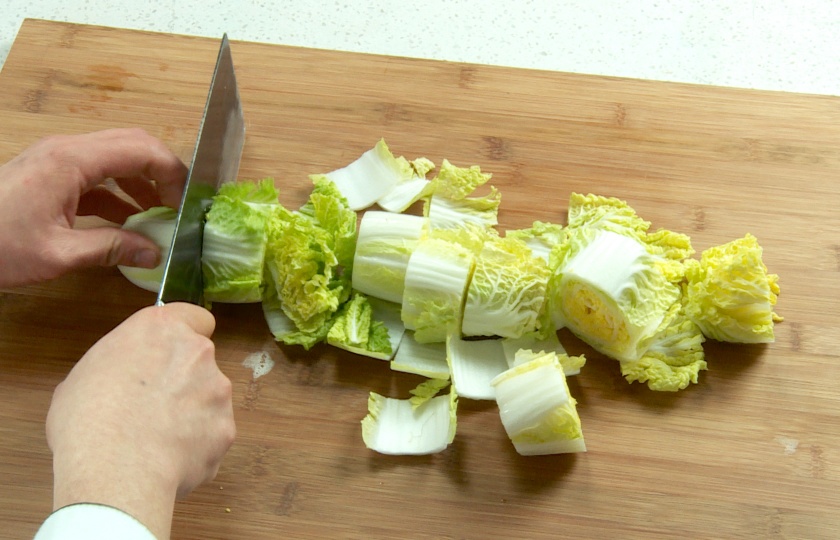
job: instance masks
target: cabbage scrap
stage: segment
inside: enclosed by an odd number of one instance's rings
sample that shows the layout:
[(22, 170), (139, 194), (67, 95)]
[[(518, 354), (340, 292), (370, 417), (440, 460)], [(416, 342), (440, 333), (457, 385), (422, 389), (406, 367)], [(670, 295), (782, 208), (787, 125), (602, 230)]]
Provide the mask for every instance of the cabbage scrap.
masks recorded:
[(354, 353), (384, 360), (390, 360), (395, 350), (392, 346), (388, 330), (384, 323), (375, 319), (373, 315), (373, 308), (365, 295), (356, 293), (350, 300), (344, 303), (340, 310), (333, 319), (327, 335), (327, 343), (338, 348), (344, 349)]
[(441, 452), (453, 441), (456, 430), (457, 394), (451, 388), (449, 394), (430, 398), (415, 408), (410, 399), (397, 399), (385, 397), (374, 392), (370, 393), (368, 403), (368, 414), (361, 422), (363, 439), (367, 448), (383, 454), (400, 455), (423, 455)]
[(672, 306), (656, 333), (644, 343), (645, 351), (638, 360), (620, 362), (621, 373), (629, 383), (636, 381), (647, 384), (652, 391), (674, 391), (683, 390), (693, 383), (697, 384), (699, 372), (707, 368), (702, 343), (706, 340), (698, 326), (687, 317), (681, 303), (677, 302)]
[(501, 341), (497, 339), (477, 340), (463, 340), (454, 335), (450, 335), (446, 341), (446, 356), (450, 370), (452, 383), (460, 397), (478, 400), (494, 400), (495, 394), (491, 381), (498, 375), (508, 369), (507, 363)]
[(707, 337), (720, 341), (740, 343), (769, 343), (774, 341), (774, 323), (782, 320), (773, 310), (780, 292), (778, 275), (769, 273), (762, 259), (762, 249), (754, 235), (747, 234), (742, 238), (703, 251), (699, 261), (693, 260), (688, 264), (686, 273), (687, 281), (683, 288), (685, 297), (685, 310), (688, 317), (698, 325)]
[(448, 380), (450, 376), (450, 371), (447, 359), (446, 346), (444, 342), (430, 343), (421, 343), (417, 342), (412, 331), (406, 330), (390, 365), (393, 370), (420, 375), (428, 378)]

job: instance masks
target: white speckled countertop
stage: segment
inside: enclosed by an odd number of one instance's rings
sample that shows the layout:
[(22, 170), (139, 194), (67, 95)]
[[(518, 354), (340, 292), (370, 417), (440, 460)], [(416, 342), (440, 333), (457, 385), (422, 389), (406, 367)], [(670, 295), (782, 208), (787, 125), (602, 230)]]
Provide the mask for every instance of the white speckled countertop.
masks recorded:
[(0, 64), (5, 58), (23, 19), (29, 17), (195, 35), (218, 37), (226, 31), (231, 39), (530, 68), (785, 91), (840, 95), (840, 2), (833, 0), (428, 0), (241, 0), (149, 0), (141, 3), (100, 0), (5, 0), (0, 17)]

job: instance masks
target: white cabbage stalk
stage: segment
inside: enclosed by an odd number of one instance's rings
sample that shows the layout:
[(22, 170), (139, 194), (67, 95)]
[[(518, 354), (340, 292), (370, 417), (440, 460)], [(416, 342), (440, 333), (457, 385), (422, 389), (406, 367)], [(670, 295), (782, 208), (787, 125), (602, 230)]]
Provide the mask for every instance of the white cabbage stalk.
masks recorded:
[(645, 247), (636, 240), (613, 232), (595, 232), (594, 238), (561, 265), (553, 279), (555, 317), (579, 337), (601, 353), (621, 361), (636, 361), (643, 352), (640, 343), (656, 331), (672, 304), (679, 299), (680, 290), (666, 278), (658, 265), (659, 257), (649, 254)]
[(474, 256), (470, 251), (460, 245), (437, 239), (428, 239), (419, 243), (410, 257), (406, 273), (401, 316), (406, 328), (415, 332), (415, 339), (420, 343), (443, 342), (449, 334), (460, 334), (463, 300), (474, 267)]
[(158, 293), (163, 277), (164, 263), (172, 243), (177, 215), (177, 211), (171, 208), (162, 206), (151, 208), (145, 211), (129, 216), (122, 228), (131, 231), (144, 235), (153, 241), (160, 248), (161, 260), (159, 265), (152, 269), (124, 266), (118, 266), (119, 271), (134, 285), (151, 292)]
[(407, 161), (395, 158), (382, 138), (372, 149), (365, 152), (357, 159), (346, 166), (323, 175), (333, 182), (341, 193), (347, 200), (350, 209), (356, 211), (369, 207), (391, 191), (397, 184), (406, 178), (411, 178), (413, 172)]
[(398, 213), (403, 212), (424, 195), (431, 182), (424, 177), (414, 175), (408, 179), (400, 181), (387, 193), (378, 199), (376, 202), (381, 208), (389, 212)]
[(455, 436), (456, 424), (457, 396), (453, 389), (449, 394), (434, 397), (415, 407), (409, 399), (400, 399), (388, 398), (371, 391), (368, 402), (368, 414), (361, 422), (363, 439), (367, 448), (383, 454), (400, 455), (423, 455), (441, 452), (451, 443)]
[(501, 340), (506, 359), (509, 367), (513, 367), (531, 360), (537, 356), (545, 353), (556, 354), (563, 367), (565, 376), (578, 375), (585, 362), (585, 356), (570, 356), (560, 342), (556, 332), (550, 334), (545, 339), (532, 334), (521, 338)]
[(446, 343), (419, 343), (415, 340), (413, 331), (406, 331), (390, 365), (392, 370), (420, 375), (432, 379), (442, 379), (446, 380), (450, 378), (450, 372), (446, 357)]
[(507, 363), (501, 341), (497, 339), (481, 340), (463, 340), (451, 334), (447, 340), (446, 345), (447, 359), (451, 373), (452, 383), (460, 397), (478, 400), (495, 400), (495, 392), (490, 381), (509, 368)]
[(539, 455), (587, 451), (584, 440), (574, 398), (570, 394), (562, 366), (554, 354), (547, 354), (505, 371), (492, 381), (504, 429), (520, 455)]
[(513, 238), (496, 238), (485, 242), (479, 255), (476, 259), (475, 269), (468, 288), (462, 325), (462, 333), (466, 336), (498, 336), (508, 338), (517, 338), (538, 329), (539, 317), (545, 300), (549, 270), (544, 260), (533, 256), (531, 251), (523, 241)]
[(411, 254), (428, 232), (428, 219), (418, 216), (377, 211), (368, 211), (363, 216), (360, 223), (353, 264), (352, 285), (354, 289), (367, 295), (402, 304), (406, 270)]

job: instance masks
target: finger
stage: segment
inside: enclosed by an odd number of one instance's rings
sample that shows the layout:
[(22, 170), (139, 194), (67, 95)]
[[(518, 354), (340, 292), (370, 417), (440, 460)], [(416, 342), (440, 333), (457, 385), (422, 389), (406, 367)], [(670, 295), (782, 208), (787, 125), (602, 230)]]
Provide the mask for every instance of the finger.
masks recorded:
[(81, 196), (77, 208), (77, 215), (82, 216), (98, 216), (114, 223), (123, 224), (129, 216), (135, 214), (141, 210), (139, 208), (103, 186), (97, 186)]
[(81, 192), (87, 191), (107, 178), (128, 178), (139, 177), (154, 180), (161, 203), (176, 208), (180, 202), (188, 170), (181, 160), (161, 141), (139, 128), (118, 128), (64, 138), (62, 152), (68, 162), (75, 163), (82, 176)]
[(165, 304), (164, 306), (157, 306), (158, 309), (165, 309), (190, 326), (193, 330), (202, 335), (209, 338), (213, 333), (215, 329), (215, 319), (211, 312), (199, 306), (192, 304), (179, 302)]
[(120, 265), (153, 268), (159, 264), (161, 255), (158, 247), (154, 242), (140, 234), (114, 227), (102, 227), (82, 230), (63, 230), (54, 236), (52, 253), (57, 260), (53, 261), (58, 267), (67, 270), (77, 268)]
[(119, 178), (115, 179), (116, 184), (144, 210), (163, 204), (154, 184), (145, 178), (139, 177), (133, 177), (131, 178)]

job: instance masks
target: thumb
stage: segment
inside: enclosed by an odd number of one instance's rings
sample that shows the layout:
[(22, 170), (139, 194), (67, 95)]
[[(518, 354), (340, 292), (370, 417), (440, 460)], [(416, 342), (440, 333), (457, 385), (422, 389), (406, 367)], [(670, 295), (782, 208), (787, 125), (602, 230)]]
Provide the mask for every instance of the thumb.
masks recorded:
[(68, 235), (63, 235), (59, 251), (64, 254), (63, 259), (67, 270), (78, 268), (97, 266), (113, 266), (118, 265), (153, 268), (159, 264), (161, 257), (160, 249), (153, 241), (138, 233), (112, 227), (98, 228), (68, 231)]

